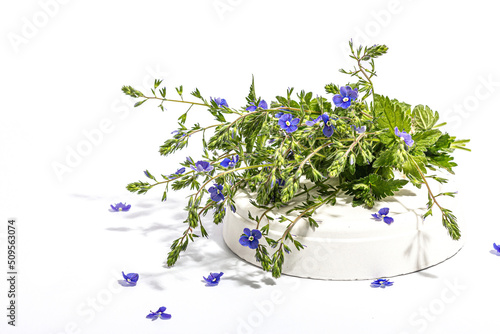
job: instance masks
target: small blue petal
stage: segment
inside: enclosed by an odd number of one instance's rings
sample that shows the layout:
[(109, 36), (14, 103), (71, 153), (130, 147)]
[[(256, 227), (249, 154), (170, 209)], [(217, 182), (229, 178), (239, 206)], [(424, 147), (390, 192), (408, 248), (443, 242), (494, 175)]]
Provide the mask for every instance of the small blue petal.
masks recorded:
[(248, 236), (241, 236), (239, 240), (239, 243), (243, 246), (249, 246), (250, 242), (248, 239)]
[(160, 315), (160, 317), (162, 320), (166, 320), (171, 319), (172, 315), (171, 317), (171, 314), (163, 313)]
[(500, 252), (500, 245), (498, 245), (494, 243), (493, 244), (494, 249), (498, 252)]
[(262, 236), (262, 234), (260, 230), (254, 229), (253, 229), (251, 233), (252, 237), (253, 235), (255, 239), (260, 239)]
[(323, 133), (326, 137), (330, 137), (332, 136), (334, 132), (334, 128), (331, 126), (324, 126), (323, 129)]
[(387, 215), (389, 212), (389, 208), (385, 207), (386, 208), (381, 208), (378, 213), (381, 215)]
[(249, 248), (252, 249), (257, 249), (259, 244), (259, 241), (256, 239), (255, 239), (249, 242)]

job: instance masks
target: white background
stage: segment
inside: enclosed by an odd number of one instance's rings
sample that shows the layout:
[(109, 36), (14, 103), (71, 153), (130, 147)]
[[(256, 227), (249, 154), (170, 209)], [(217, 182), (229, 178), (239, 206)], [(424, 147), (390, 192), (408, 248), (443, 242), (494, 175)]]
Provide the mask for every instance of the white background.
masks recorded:
[[(0, 208), (0, 277), (0, 333), (374, 333), (483, 333), (497, 329), (499, 258), (490, 252), (493, 242), (500, 243), (500, 229), (497, 222), (496, 174), (500, 89), (498, 14), (491, 1), (318, 1), (209, 0), (171, 1), (82, 1), (32, 0), (2, 3), (0, 10), (1, 33)], [(158, 154), (158, 148), (176, 127), (176, 119), (186, 108), (171, 103), (164, 114), (151, 102), (134, 109), (119, 89), (126, 84), (147, 91), (154, 77), (164, 79), (171, 98), (175, 96), (174, 87), (183, 84), (187, 93), (196, 87), (207, 97), (225, 97), (232, 108), (243, 104), (253, 73), (258, 94), (269, 102), (292, 86), (323, 95), (325, 83), (345, 84), (350, 79), (337, 71), (351, 66), (346, 49), (350, 37), (357, 43), (389, 45), (389, 53), (377, 61), (379, 77), (375, 79), (376, 91), (412, 104), (427, 104), (449, 122), (446, 130), (460, 138), (471, 138), (472, 153), (456, 152), (459, 200), (464, 210), (458, 221), (468, 226), (466, 246), (451, 260), (422, 272), (394, 278), (395, 286), (384, 290), (369, 288), (369, 281), (347, 282), (318, 281), (286, 277), (276, 280), (232, 255), (221, 239), (221, 226), (210, 226), (211, 239), (197, 240), (172, 269), (162, 267), (170, 242), (182, 232), (186, 192), (170, 193), (168, 203), (160, 203), (162, 190), (156, 189), (143, 197), (126, 192), (125, 184), (144, 178), (142, 171), (147, 168), (156, 175), (173, 173), (188, 153), (196, 157), (199, 152), (193, 141), (187, 151), (166, 159)], [(8, 218), (18, 219), (19, 265), (17, 327), (7, 326), (6, 227)], [(138, 286), (124, 289), (117, 284), (121, 271), (141, 273)], [(173, 319), (153, 322), (144, 319), (148, 312), (164, 305)], [(208, 289), (200, 280), (211, 271), (224, 271), (220, 286)], [(129, 213), (110, 213), (108, 205), (122, 201), (133, 204)], [(200, 108), (187, 121), (214, 124)], [(71, 154), (77, 150), (86, 153), (78, 159)], [(67, 168), (57, 173), (53, 167), (63, 165)]]

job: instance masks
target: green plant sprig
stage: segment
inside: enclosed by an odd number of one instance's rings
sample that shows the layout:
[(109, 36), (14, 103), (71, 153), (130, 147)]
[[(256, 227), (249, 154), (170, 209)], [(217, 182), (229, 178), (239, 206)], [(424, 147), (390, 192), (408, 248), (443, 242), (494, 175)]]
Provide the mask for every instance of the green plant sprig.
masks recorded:
[[(181, 164), (184, 168), (195, 169), (162, 176), (164, 180), (159, 180), (146, 169), (145, 175), (155, 183), (140, 181), (131, 183), (126, 187), (129, 191), (144, 194), (155, 186), (165, 185), (162, 201), (167, 200), (167, 191), (188, 188), (194, 191), (188, 196), (186, 228), (182, 235), (172, 243), (166, 264), (170, 267), (198, 236), (195, 232), (199, 229), (201, 237), (209, 236), (201, 220), (213, 209), (213, 221), (217, 224), (223, 221), (227, 209), (236, 210), (234, 195), (243, 188), (254, 196), (250, 203), (264, 211), (256, 217), (248, 215), (262, 233), (267, 243), (261, 242), (256, 249), (256, 258), (265, 270), (277, 277), (281, 275), (285, 254), (291, 251), (290, 244), (300, 251), (303, 247), (291, 233), (299, 220), (305, 219), (313, 229), (319, 227), (313, 216), (317, 208), (326, 204), (335, 205), (337, 194), (341, 191), (352, 198), (352, 206), (362, 205), (369, 209), (378, 201), (395, 194), (408, 182), (419, 188), (426, 185), (429, 200), (423, 218), (431, 215), (434, 204), (440, 209), (444, 226), (453, 239), (461, 238), (457, 219), (450, 210), (441, 206), (437, 199), (441, 196), (455, 197), (453, 192), (433, 193), (426, 178), (432, 178), (445, 185), (447, 178), (427, 173), (440, 169), (453, 174), (456, 166), (452, 154), (457, 149), (469, 151), (465, 146), (470, 140), (459, 140), (440, 129), (447, 123), (438, 123), (440, 114), (423, 105), (414, 106), (374, 93), (375, 59), (386, 53), (388, 49), (384, 44), (357, 48), (350, 42), (351, 58), (356, 62), (353, 70), (340, 70), (356, 81), (347, 85), (352, 96), (345, 99), (346, 87), (330, 84), (325, 85), (325, 92), (334, 96), (333, 101), (306, 91), (300, 91), (293, 96), (294, 88), (288, 88), (284, 96), (278, 96), (269, 104), (257, 95), (253, 76), (246, 100), (247, 104), (241, 108), (230, 108), (224, 99), (205, 99), (197, 88), (190, 93), (199, 102), (184, 100), (182, 85), (175, 89), (180, 98), (167, 97), (167, 91), (160, 80), (156, 80), (149, 96), (129, 86), (122, 87), (124, 93), (138, 100), (136, 108), (149, 100), (159, 101), (159, 108), (165, 112), (165, 104), (187, 105), (187, 109), (178, 119), (178, 129), (173, 137), (160, 146), (160, 154), (166, 156), (186, 147), (194, 134), (202, 133), (203, 154), (200, 161), (212, 167), (204, 172), (194, 168), (194, 160), (189, 158)], [(268, 214), (271, 210), (280, 208), (301, 195), (306, 195), (306, 201), (287, 212), (298, 212), (293, 220), (283, 216), (278, 221), (288, 224), (280, 239), (274, 240), (269, 237), (270, 224), (274, 219)], [(186, 125), (189, 115), (204, 107), (217, 122), (207, 126), (196, 123), (190, 126)], [(214, 188), (208, 188), (211, 183), (221, 187), (220, 194), (214, 197)], [(394, 171), (399, 171), (404, 175), (402, 180), (396, 177)], [(332, 186), (327, 182), (334, 177), (336, 186)], [(339, 96), (342, 101), (348, 101), (347, 105), (339, 104)], [(271, 254), (268, 247), (277, 249)], [(307, 188), (305, 182), (309, 182), (313, 185)]]

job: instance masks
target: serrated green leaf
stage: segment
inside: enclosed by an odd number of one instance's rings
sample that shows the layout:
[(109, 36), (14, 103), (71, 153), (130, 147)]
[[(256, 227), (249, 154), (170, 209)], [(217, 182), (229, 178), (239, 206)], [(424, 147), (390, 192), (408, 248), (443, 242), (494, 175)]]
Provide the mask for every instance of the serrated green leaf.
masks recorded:
[(414, 140), (414, 144), (411, 149), (417, 151), (424, 152), (435, 143), (440, 138), (442, 134), (440, 130), (434, 129), (430, 129), (432, 130), (426, 130), (422, 132), (419, 132), (413, 135), (412, 138)]
[(386, 167), (396, 167), (401, 165), (404, 161), (404, 154), (402, 150), (400, 145), (397, 144), (384, 151), (377, 157), (373, 163), (373, 168)]
[(417, 131), (424, 131), (432, 129), (436, 123), (439, 119), (439, 115), (438, 112), (433, 112), (428, 106), (418, 105), (414, 107), (412, 113), (413, 123)]
[(375, 103), (377, 124), (380, 129), (388, 129), (385, 133), (381, 135), (381, 139), (384, 143), (391, 142), (391, 138), (396, 140), (396, 136), (394, 132), (397, 126), (399, 131), (405, 131), (409, 133), (411, 128), (411, 119), (409, 113), (409, 108), (405, 110), (405, 105), (396, 100), (392, 101), (387, 97), (379, 95), (375, 95)]

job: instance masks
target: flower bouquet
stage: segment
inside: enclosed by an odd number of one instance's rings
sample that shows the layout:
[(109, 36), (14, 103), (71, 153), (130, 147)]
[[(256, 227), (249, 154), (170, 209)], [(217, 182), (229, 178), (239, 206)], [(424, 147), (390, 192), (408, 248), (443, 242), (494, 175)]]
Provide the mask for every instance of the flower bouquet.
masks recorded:
[[(444, 196), (455, 197), (455, 192), (433, 192), (429, 184), (430, 178), (441, 184), (448, 182), (446, 178), (430, 173), (440, 169), (452, 174), (456, 165), (451, 154), (456, 149), (468, 150), (465, 146), (468, 140), (459, 140), (440, 129), (446, 123), (438, 123), (439, 114), (423, 104), (413, 107), (403, 102), (375, 93), (372, 79), (376, 76), (374, 60), (386, 53), (388, 49), (385, 45), (355, 48), (350, 41), (351, 57), (355, 64), (353, 71), (339, 70), (351, 77), (352, 81), (343, 85), (327, 84), (325, 88), (328, 98), (303, 91), (294, 94), (294, 88), (288, 88), (283, 96), (276, 96), (275, 100), (269, 103), (257, 94), (253, 79), (243, 108), (233, 108), (223, 97), (205, 99), (197, 88), (191, 94), (195, 101), (184, 100), (183, 86), (176, 88), (178, 99), (169, 98), (161, 80), (156, 80), (149, 96), (127, 85), (122, 88), (124, 93), (139, 100), (134, 106), (138, 106), (150, 100), (157, 100), (163, 112), (165, 103), (185, 103), (189, 109), (178, 118), (178, 129), (160, 147), (160, 154), (166, 156), (185, 148), (196, 134), (202, 135), (203, 157), (188, 157), (174, 173), (162, 175), (160, 180), (147, 170), (143, 173), (150, 180), (130, 183), (126, 189), (142, 194), (157, 186), (165, 187), (161, 201), (167, 200), (167, 191), (189, 188), (193, 191), (187, 201), (186, 230), (172, 243), (166, 262), (171, 267), (194, 238), (208, 236), (202, 217), (212, 211), (214, 224), (222, 223), (225, 216), (241, 209), (235, 199), (242, 190), (250, 193), (249, 203), (262, 213), (256, 216), (248, 212), (248, 219), (254, 225), (240, 229), (238, 237), (239, 247), (251, 249), (258, 264), (276, 278), (281, 275), (287, 253), (303, 250), (304, 246), (293, 232), (299, 221), (306, 222), (312, 230), (320, 227), (314, 216), (321, 206), (335, 206), (339, 196), (347, 196), (352, 207), (373, 208), (377, 202), (394, 195), (407, 184), (427, 191), (426, 209), (421, 219), (437, 213), (451, 240), (457, 240), (462, 236), (455, 215), (440, 203)], [(205, 126), (198, 124), (187, 126), (188, 114), (197, 107), (203, 107), (216, 119), (216, 124)], [(284, 227), (280, 236), (275, 237), (270, 234), (270, 223), (275, 220), (269, 213), (291, 204), (295, 203), (287, 213), (294, 212), (294, 217), (282, 214), (277, 219)], [(373, 218), (389, 225), (395, 222), (387, 207), (372, 211)], [(204, 134), (210, 129), (213, 134), (208, 140)], [(301, 198), (300, 205), (293, 201)], [(247, 217), (246, 212), (238, 213)]]

